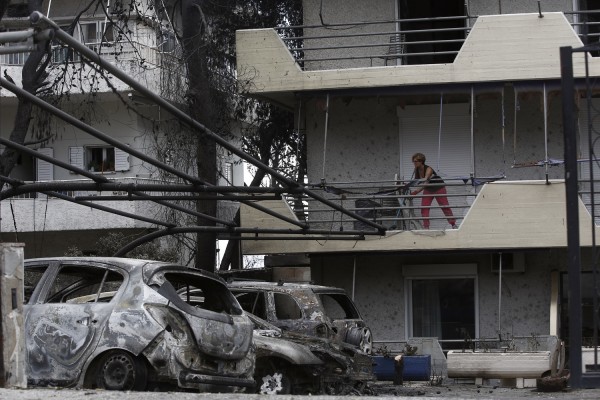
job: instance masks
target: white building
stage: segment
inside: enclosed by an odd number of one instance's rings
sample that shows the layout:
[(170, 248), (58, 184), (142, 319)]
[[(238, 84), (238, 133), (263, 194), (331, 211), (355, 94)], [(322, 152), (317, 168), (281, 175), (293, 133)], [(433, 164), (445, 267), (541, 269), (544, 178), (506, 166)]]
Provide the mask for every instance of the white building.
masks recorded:
[[(365, 240), (279, 241), (245, 241), (244, 254), (307, 254), (313, 282), (344, 287), (354, 296), (378, 343), (394, 347), (412, 337), (438, 337), (444, 349), (463, 348), (470, 340), (555, 335), (568, 340), (567, 289), (567, 241), (561, 89), (560, 47), (597, 42), (597, 26), (583, 24), (599, 14), (585, 12), (596, 7), (592, 1), (492, 2), (474, 0), (436, 2), (304, 0), (304, 25), (295, 31), (263, 29), (237, 31), (238, 71), (255, 70), (253, 93), (294, 110), (298, 125), (305, 132), (308, 144), (308, 181), (325, 196), (365, 215), (388, 228), (384, 235), (366, 236)], [(402, 220), (397, 211), (401, 198), (392, 192), (396, 181), (409, 182), (413, 172), (412, 154), (421, 153), (445, 181), (450, 205), (459, 229), (452, 229), (434, 200), (430, 214), (431, 229), (400, 228)], [(582, 197), (580, 213), (584, 266), (582, 291), (585, 303), (592, 298), (590, 255), (593, 228), (588, 188)], [(308, 202), (306, 218), (311, 226), (329, 227), (333, 232), (360, 228), (332, 210)], [(242, 226), (271, 226), (276, 222), (250, 209), (243, 209)], [(583, 306), (583, 335), (590, 338), (594, 329), (591, 306)], [(573, 55), (576, 78), (585, 76), (583, 52)], [(360, 210), (360, 198), (378, 202), (379, 211)], [(600, 75), (599, 59), (589, 58), (589, 70), (592, 77)], [(424, 222), (419, 199), (414, 199), (415, 221)], [(582, 105), (578, 117), (583, 135), (587, 112)], [(580, 158), (586, 158), (587, 141), (580, 140)], [(500, 259), (504, 272), (499, 282)]]
[[(175, 102), (185, 93), (185, 68), (179, 55), (181, 51), (166, 16), (157, 16), (152, 2), (136, 3), (136, 8), (127, 13), (127, 23), (118, 18), (120, 2), (110, 2), (106, 10), (91, 8), (83, 13), (73, 31), (73, 36), (101, 55), (151, 91)], [(169, 140), (168, 121), (174, 118), (114, 77), (106, 81), (81, 62), (80, 55), (57, 43), (52, 48), (51, 79), (66, 67), (67, 100), (61, 102), (60, 108), (131, 148), (169, 164), (174, 164), (173, 156), (163, 151), (165, 141)], [(25, 257), (61, 255), (70, 247), (75, 246), (87, 253), (94, 254), (96, 239), (107, 232), (121, 232), (130, 237), (158, 229), (155, 224), (121, 216), (41, 194), (34, 194), (1, 201), (1, 237), (3, 241), (25, 242)], [(52, 137), (49, 141), (30, 146), (41, 153), (123, 184), (163, 182), (157, 168), (55, 117), (52, 123), (47, 125), (32, 123), (39, 137)], [(72, 181), (90, 181), (85, 177), (27, 155), (21, 155), (10, 177), (27, 182)], [(46, 16), (66, 30), (85, 5), (64, 0), (44, 1), (43, 10)], [(161, 221), (164, 217), (164, 207), (145, 201), (97, 201), (96, 204)], [(17, 99), (13, 93), (0, 88), (0, 136), (7, 139), (11, 133), (17, 108)], [(224, 152), (221, 156), (220, 185), (243, 185), (243, 170), (236, 157)], [(30, 28), (26, 4), (16, 0), (0, 23), (6, 29), (15, 31)], [(22, 67), (28, 53), (0, 54), (0, 69), (20, 86)], [(219, 211), (224, 218), (230, 219), (235, 210), (235, 204), (222, 204)], [(69, 192), (68, 196), (100, 195), (100, 192)], [(101, 194), (125, 194), (126, 190)], [(27, 142), (37, 140), (28, 135)]]

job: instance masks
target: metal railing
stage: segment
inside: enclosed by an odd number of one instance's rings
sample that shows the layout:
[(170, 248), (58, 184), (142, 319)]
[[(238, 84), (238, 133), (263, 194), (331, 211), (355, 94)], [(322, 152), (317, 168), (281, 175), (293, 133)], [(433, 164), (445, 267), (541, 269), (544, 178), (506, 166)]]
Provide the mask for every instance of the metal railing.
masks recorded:
[[(59, 193), (70, 197), (83, 196), (98, 196), (111, 194), (114, 195), (127, 195), (127, 191), (112, 192), (108, 193), (95, 191), (60, 191)], [(160, 179), (132, 177), (124, 177), (122, 178), (107, 178), (112, 182), (116, 182), (124, 184), (139, 183), (166, 183)], [(52, 196), (46, 196), (44, 193), (28, 193), (11, 197), (12, 200), (23, 200), (40, 198), (38, 199), (55, 198)], [(71, 180), (54, 180), (51, 182), (94, 182), (89, 179), (73, 179)], [(45, 181), (25, 181), (25, 184), (32, 183), (40, 183)], [(148, 195), (160, 195), (157, 193), (151, 193)]]
[[(441, 230), (451, 228), (450, 222), (454, 220), (457, 227), (459, 226), (478, 193), (478, 186), (474, 186), (471, 179), (446, 179), (444, 184), (447, 194), (443, 195), (448, 201), (448, 207), (442, 206), (434, 199), (430, 206), (421, 206), (422, 199), (428, 197), (438, 197), (440, 194), (426, 194), (422, 192), (412, 196), (411, 191), (415, 189), (415, 182), (389, 181), (347, 182), (338, 182), (331, 184), (313, 184), (308, 186), (314, 191), (345, 208), (385, 227), (390, 231), (401, 231), (427, 229)], [(332, 231), (355, 230), (372, 230), (372, 228), (324, 205), (302, 197), (287, 197), (288, 203), (298, 219), (309, 224), (311, 228), (328, 229)], [(449, 209), (452, 215), (446, 215), (443, 209)], [(435, 183), (428, 186), (433, 189)]]
[[(300, 67), (306, 70), (420, 64), (451, 63), (459, 52), (478, 16), (464, 16), (385, 20), (377, 21), (279, 27), (275, 29)], [(600, 10), (584, 10), (586, 11), (565, 12), (573, 28), (584, 44), (597, 43), (600, 36)]]

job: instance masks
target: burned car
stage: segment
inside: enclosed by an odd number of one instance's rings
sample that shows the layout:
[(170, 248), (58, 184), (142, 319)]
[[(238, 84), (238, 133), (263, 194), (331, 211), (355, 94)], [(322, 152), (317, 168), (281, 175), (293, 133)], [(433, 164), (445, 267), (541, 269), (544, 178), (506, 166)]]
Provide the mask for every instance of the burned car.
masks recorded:
[(232, 281), (227, 284), (244, 310), (259, 317), (284, 330), (292, 331), (323, 338), (329, 338), (355, 346), (366, 354), (371, 354), (372, 348), (372, 335), (354, 303), (342, 288), (338, 288), (309, 284), (256, 281)]
[[(24, 313), (28, 384), (33, 385), (98, 388), (117, 390), (139, 390), (177, 387), (187, 389), (213, 390), (255, 387), (253, 377), (255, 356), (252, 341), (253, 325), (221, 278), (211, 273), (166, 263), (122, 258), (62, 257), (26, 260), (24, 273), (26, 290)], [(188, 291), (202, 294), (202, 301), (191, 305), (184, 300)]]
[(261, 394), (331, 394), (362, 393), (367, 387), (368, 382), (376, 379), (373, 373), (372, 358), (354, 347), (345, 343), (336, 343), (331, 340), (289, 331), (284, 331), (256, 316), (248, 314), (255, 326), (253, 339), (256, 349), (256, 361), (255, 378), (257, 385), (257, 392)]

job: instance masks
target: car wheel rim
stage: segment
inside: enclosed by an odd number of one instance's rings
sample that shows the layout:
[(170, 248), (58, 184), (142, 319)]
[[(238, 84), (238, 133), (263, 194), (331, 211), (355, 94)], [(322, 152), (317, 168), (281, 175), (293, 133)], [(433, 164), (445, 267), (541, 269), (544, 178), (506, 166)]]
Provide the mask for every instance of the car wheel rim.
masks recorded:
[(135, 381), (135, 366), (133, 360), (128, 356), (124, 354), (116, 354), (107, 358), (103, 364), (101, 374), (101, 378), (104, 384), (103, 386), (107, 389), (118, 390), (129, 390), (133, 388)]
[(363, 331), (360, 347), (363, 352), (367, 354), (371, 354), (372, 350), (372, 337), (371, 332), (369, 328), (364, 328)]

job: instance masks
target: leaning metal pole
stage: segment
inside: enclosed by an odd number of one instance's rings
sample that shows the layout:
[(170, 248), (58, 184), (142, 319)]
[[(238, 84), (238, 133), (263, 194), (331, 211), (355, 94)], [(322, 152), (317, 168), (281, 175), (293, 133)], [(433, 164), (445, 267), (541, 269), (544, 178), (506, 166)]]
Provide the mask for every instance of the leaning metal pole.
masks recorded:
[(582, 321), (581, 298), (581, 260), (579, 226), (579, 206), (577, 160), (577, 141), (574, 98), (575, 90), (572, 56), (573, 52), (571, 47), (560, 47), (563, 115), (565, 174), (566, 197), (568, 276), (569, 344), (570, 374), (570, 384), (572, 388), (582, 388)]
[[(300, 188), (304, 194), (321, 202), (340, 212), (378, 230), (377, 234), (382, 234), (386, 231), (385, 227), (348, 210), (336, 203), (298, 184), (257, 159), (249, 155), (229, 142), (164, 99), (156, 94), (112, 64), (62, 30), (56, 23), (39, 12), (35, 11), (31, 14), (30, 19), (33, 25), (54, 29), (56, 39), (77, 51), (82, 56), (106, 70), (141, 94), (162, 107), (171, 114), (190, 126), (203, 132), (218, 144), (240, 158), (265, 171), (282, 184), (291, 188)], [(364, 234), (374, 234), (366, 232)]]

